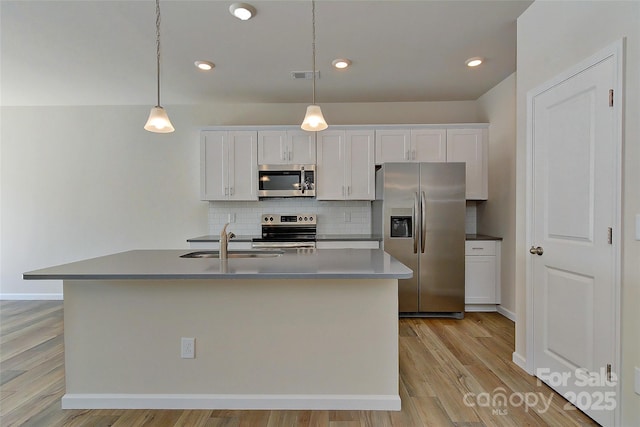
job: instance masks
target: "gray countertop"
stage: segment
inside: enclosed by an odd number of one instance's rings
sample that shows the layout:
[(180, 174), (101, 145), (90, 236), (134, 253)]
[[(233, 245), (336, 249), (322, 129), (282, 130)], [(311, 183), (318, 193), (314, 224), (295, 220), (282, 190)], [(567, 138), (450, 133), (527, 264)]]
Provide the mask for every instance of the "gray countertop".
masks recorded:
[[(369, 234), (348, 234), (344, 235), (330, 234), (319, 234), (315, 237), (317, 241), (380, 241), (382, 237)], [(219, 235), (205, 235), (198, 237), (187, 239), (187, 242), (219, 242)], [(241, 235), (233, 238), (232, 241), (241, 242), (249, 242), (256, 236), (246, 235)]]
[[(378, 235), (364, 234), (348, 234), (344, 235), (328, 234), (319, 234), (315, 237), (317, 241), (381, 241), (382, 237)], [(483, 240), (503, 240), (502, 237), (498, 237), (480, 234), (466, 234), (466, 241)], [(187, 239), (187, 242), (219, 242), (219, 235), (206, 235)], [(255, 236), (247, 235), (241, 235), (233, 238), (232, 241), (241, 242), (251, 242)]]
[(500, 241), (504, 239), (501, 237), (497, 237), (488, 235), (478, 234), (466, 234), (466, 240), (468, 241), (472, 241), (489, 240)]
[(23, 278), (27, 280), (119, 280), (138, 279), (142, 280), (185, 279), (281, 279), (292, 278), (325, 279), (329, 278), (342, 279), (368, 279), (409, 278), (413, 276), (413, 271), (382, 250), (376, 249), (319, 249), (311, 251), (302, 251), (288, 250), (278, 257), (262, 258), (234, 258), (224, 261), (214, 258), (183, 258), (179, 256), (194, 251), (189, 249), (173, 250), (136, 250), (109, 255), (23, 273)]
[[(206, 235), (187, 239), (187, 242), (219, 242), (221, 236), (217, 235)], [(231, 241), (242, 242), (251, 242), (253, 238), (258, 236), (246, 235), (239, 235), (234, 237)]]

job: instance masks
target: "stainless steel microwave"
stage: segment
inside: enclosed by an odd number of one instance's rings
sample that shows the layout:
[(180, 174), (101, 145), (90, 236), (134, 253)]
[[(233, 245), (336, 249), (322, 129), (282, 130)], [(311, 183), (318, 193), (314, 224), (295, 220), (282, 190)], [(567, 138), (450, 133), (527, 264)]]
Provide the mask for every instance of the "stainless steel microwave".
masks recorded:
[(258, 197), (315, 197), (315, 165), (305, 165), (258, 165)]

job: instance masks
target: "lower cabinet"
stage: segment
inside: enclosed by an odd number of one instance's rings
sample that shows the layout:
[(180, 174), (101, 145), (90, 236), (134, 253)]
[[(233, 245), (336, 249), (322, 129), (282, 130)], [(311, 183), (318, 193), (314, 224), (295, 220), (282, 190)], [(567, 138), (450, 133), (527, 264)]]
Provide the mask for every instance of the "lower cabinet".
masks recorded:
[(496, 311), (498, 303), (500, 305), (500, 255), (501, 241), (477, 240), (472, 241), (466, 241), (465, 248), (465, 297), (466, 311)]
[(365, 241), (317, 241), (316, 244), (317, 249), (379, 249), (379, 242), (376, 240), (372, 241), (369, 240)]

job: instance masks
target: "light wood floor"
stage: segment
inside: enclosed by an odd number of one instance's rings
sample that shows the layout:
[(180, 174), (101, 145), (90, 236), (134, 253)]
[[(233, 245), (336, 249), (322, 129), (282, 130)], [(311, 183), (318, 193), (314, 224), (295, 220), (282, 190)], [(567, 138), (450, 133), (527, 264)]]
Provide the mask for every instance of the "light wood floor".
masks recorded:
[[(62, 410), (59, 403), (64, 391), (63, 310), (61, 301), (1, 301), (0, 308), (0, 426), (127, 426), (329, 426), (333, 427), (362, 426), (382, 427), (441, 426), (479, 427), (484, 426), (572, 426), (598, 425), (573, 407), (565, 410), (566, 401), (525, 373), (510, 361), (514, 345), (514, 324), (497, 313), (468, 313), (463, 320), (435, 319), (400, 319), (400, 388), (402, 412), (370, 411), (288, 411), (132, 410)], [(524, 397), (533, 403), (535, 396), (552, 402), (546, 411), (541, 399), (534, 408), (521, 404)], [(490, 405), (492, 399), (503, 395), (512, 403)]]

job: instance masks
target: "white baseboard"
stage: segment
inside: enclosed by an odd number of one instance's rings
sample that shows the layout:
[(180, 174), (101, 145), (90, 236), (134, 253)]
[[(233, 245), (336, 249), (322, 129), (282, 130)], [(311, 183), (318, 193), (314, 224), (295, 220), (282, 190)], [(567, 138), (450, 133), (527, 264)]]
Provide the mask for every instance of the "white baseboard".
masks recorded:
[(2, 293), (0, 296), (0, 300), (63, 300), (63, 293)]
[(465, 311), (468, 312), (496, 312), (497, 310), (497, 305), (495, 304), (465, 304)]
[(508, 310), (499, 304), (497, 307), (497, 312), (514, 322), (516, 322), (516, 313), (513, 312)]
[(83, 394), (67, 393), (62, 398), (62, 409), (186, 409), (271, 410), (374, 410), (401, 411), (401, 403), (399, 395), (230, 395), (208, 394)]
[(526, 358), (514, 351), (512, 354), (512, 361), (518, 366), (526, 372), (527, 372), (526, 363)]

